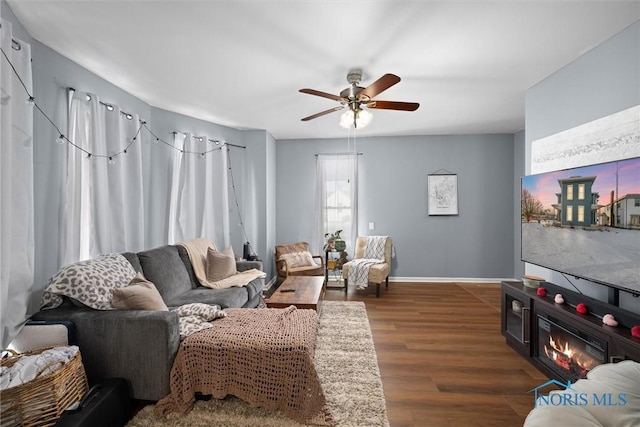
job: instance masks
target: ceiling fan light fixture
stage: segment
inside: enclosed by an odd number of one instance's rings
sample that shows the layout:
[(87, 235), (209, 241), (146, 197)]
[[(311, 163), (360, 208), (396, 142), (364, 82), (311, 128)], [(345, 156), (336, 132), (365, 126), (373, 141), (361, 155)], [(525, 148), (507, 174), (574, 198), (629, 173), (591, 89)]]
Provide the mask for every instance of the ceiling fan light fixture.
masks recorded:
[(373, 114), (366, 110), (359, 108), (357, 109), (350, 109), (346, 111), (341, 115), (340, 120), (340, 126), (347, 129), (351, 127), (363, 128), (370, 124), (373, 118)]
[(351, 127), (353, 123), (354, 112), (350, 109), (341, 114), (340, 119), (340, 126), (347, 129)]
[(386, 74), (365, 88), (359, 86), (362, 75), (362, 71), (358, 69), (350, 72), (347, 77), (350, 86), (340, 92), (339, 96), (313, 89), (305, 88), (299, 90), (299, 92), (331, 99), (340, 103), (340, 107), (335, 107), (312, 115), (301, 119), (303, 121), (307, 121), (347, 108), (340, 118), (340, 125), (345, 128), (364, 128), (371, 122), (373, 117), (372, 113), (361, 107), (367, 107), (372, 109), (381, 110), (414, 111), (419, 107), (419, 103), (392, 101), (379, 101), (373, 99), (379, 94), (400, 82), (400, 77), (392, 74)]

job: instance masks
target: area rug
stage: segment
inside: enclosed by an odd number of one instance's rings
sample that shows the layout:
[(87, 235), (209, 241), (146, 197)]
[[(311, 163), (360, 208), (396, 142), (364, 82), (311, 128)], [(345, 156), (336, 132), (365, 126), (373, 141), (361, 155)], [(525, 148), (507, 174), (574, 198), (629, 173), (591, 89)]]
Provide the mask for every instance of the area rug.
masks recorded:
[[(315, 365), (330, 409), (338, 427), (389, 427), (386, 411), (386, 406), (378, 364), (365, 306), (363, 302), (344, 302), (326, 301), (322, 303), (315, 356)], [(238, 427), (242, 426), (269, 427), (298, 427), (303, 425), (288, 418), (279, 411), (268, 411), (262, 408), (253, 407), (237, 398), (231, 396), (221, 400), (198, 401), (190, 412), (184, 416), (173, 414), (166, 417), (155, 416), (152, 404), (144, 408), (126, 425), (130, 427), (205, 427)]]

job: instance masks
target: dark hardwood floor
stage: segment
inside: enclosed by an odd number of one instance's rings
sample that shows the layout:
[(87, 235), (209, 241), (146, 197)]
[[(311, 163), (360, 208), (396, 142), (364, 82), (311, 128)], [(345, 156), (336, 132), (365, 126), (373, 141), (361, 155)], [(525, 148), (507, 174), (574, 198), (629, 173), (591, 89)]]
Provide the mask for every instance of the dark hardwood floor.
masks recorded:
[(449, 427), (466, 426), (522, 426), (526, 416), (533, 406), (533, 396), (528, 392), (549, 379), (507, 346), (500, 332), (500, 283), (397, 283), (391, 282), (388, 289), (382, 289), (380, 298), (375, 298), (375, 286), (362, 291), (351, 288), (346, 296), (343, 290), (327, 289), (325, 300), (341, 301), (345, 300), (365, 302), (375, 344), (387, 405), (388, 417), (392, 427), (409, 426)]

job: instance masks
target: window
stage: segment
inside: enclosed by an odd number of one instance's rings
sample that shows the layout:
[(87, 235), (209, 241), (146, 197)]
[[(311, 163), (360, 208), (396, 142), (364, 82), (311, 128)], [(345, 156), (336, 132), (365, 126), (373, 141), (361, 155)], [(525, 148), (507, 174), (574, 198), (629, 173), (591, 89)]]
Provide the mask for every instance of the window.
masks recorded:
[(578, 184), (578, 199), (580, 200), (584, 200), (585, 198), (585, 184)]
[(327, 195), (325, 207), (326, 215), (326, 223), (325, 232), (329, 233), (338, 230), (343, 230), (344, 234), (349, 234), (351, 226), (352, 214), (351, 204), (350, 185), (349, 181), (345, 179), (329, 179), (326, 181), (327, 191)]
[[(132, 140), (147, 141), (148, 135), (140, 132), (142, 126), (138, 116), (133, 114), (129, 120), (116, 106), (113, 110), (107, 109), (96, 95), (68, 89), (68, 125), (67, 134), (76, 147), (85, 147), (81, 150), (70, 147), (66, 150), (65, 166), (61, 170), (63, 180), (64, 210), (61, 216), (59, 246), (60, 264), (65, 265), (81, 260), (97, 257), (102, 254), (131, 250), (135, 252), (144, 249), (145, 212), (143, 204), (144, 198), (143, 177), (143, 145)], [(123, 146), (128, 148), (126, 160), (114, 154), (115, 166), (107, 165), (107, 159), (87, 160), (87, 153), (122, 153)]]
[(573, 220), (573, 206), (567, 206), (566, 209), (566, 214), (565, 218), (566, 222), (572, 222)]
[(343, 155), (318, 155), (316, 175), (316, 211), (314, 245), (315, 251), (321, 251), (324, 244), (324, 234), (342, 230), (341, 235), (347, 245), (347, 252), (352, 253), (350, 248), (357, 234), (357, 154), (345, 154)]
[(584, 222), (584, 218), (585, 208), (584, 206), (578, 206), (578, 222)]
[(569, 184), (571, 185), (567, 185), (566, 195), (566, 199), (569, 200), (573, 200), (573, 184)]

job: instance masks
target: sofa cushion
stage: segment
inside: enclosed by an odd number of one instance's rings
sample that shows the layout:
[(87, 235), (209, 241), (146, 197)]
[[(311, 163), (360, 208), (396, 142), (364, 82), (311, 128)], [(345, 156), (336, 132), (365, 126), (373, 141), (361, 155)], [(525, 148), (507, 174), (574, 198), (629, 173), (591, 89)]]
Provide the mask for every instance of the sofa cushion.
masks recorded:
[(153, 282), (167, 304), (173, 298), (191, 289), (192, 288), (189, 275), (181, 259), (175, 246), (168, 245), (137, 253), (143, 270), (144, 275), (149, 281)]
[(144, 278), (143, 273), (137, 273), (128, 286), (113, 290), (112, 303), (116, 309), (143, 310), (168, 311), (168, 309), (159, 293), (153, 283)]
[(191, 289), (180, 294), (165, 302), (168, 307), (173, 308), (186, 304), (197, 302), (207, 304), (213, 304), (218, 305), (222, 308), (242, 308), (249, 298), (247, 287), (236, 287), (213, 290), (205, 287), (200, 287), (195, 289)]
[(207, 252), (206, 276), (207, 281), (214, 282), (220, 281), (237, 273), (234, 253), (232, 248), (230, 246), (222, 252), (217, 251), (210, 247)]
[(191, 288), (194, 289), (201, 286), (196, 276), (187, 251), (185, 247), (181, 245), (174, 245), (177, 251), (189, 276), (191, 284)]
[(121, 253), (129, 262), (132, 266), (136, 272), (143, 272), (142, 267), (140, 264), (140, 262), (136, 253), (128, 252)]

